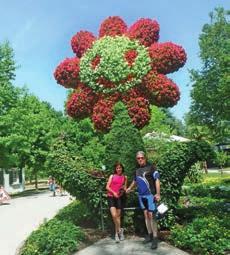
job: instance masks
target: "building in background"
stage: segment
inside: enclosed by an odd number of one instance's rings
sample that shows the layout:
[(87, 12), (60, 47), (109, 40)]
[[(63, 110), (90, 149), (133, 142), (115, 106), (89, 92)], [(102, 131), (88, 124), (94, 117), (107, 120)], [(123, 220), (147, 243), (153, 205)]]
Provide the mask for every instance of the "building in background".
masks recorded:
[(11, 194), (24, 191), (25, 189), (25, 178), (24, 171), (23, 169), (13, 168), (11, 169), (6, 169), (8, 170), (2, 169), (0, 169), (0, 185), (3, 185), (5, 190), (10, 194)]
[(190, 140), (190, 139), (183, 137), (175, 135), (171, 135), (171, 136), (166, 134), (162, 132), (157, 132), (153, 131), (153, 132), (145, 134), (143, 138), (146, 139), (162, 139), (169, 142), (177, 141), (180, 142), (189, 142)]

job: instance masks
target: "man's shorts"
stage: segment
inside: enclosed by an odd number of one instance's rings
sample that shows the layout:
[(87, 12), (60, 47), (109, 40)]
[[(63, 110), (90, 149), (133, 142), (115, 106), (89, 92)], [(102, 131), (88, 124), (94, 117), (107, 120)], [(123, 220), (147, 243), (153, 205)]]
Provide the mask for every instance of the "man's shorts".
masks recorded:
[(124, 203), (121, 197), (120, 198), (110, 197), (108, 195), (108, 204), (109, 208), (114, 207), (117, 209), (123, 209), (124, 205)]
[(142, 210), (148, 210), (150, 212), (156, 212), (157, 209), (156, 204), (154, 201), (154, 197), (151, 193), (150, 195), (146, 195), (142, 196), (138, 195), (139, 203), (140, 206)]

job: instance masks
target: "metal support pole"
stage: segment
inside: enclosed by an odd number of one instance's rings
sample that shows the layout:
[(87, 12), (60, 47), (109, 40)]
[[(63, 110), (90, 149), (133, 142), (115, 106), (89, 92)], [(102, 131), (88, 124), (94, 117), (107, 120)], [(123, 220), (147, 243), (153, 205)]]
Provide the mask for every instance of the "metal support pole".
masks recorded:
[(103, 232), (104, 230), (104, 217), (103, 213), (102, 200), (102, 189), (100, 189), (100, 207), (101, 221), (101, 228)]

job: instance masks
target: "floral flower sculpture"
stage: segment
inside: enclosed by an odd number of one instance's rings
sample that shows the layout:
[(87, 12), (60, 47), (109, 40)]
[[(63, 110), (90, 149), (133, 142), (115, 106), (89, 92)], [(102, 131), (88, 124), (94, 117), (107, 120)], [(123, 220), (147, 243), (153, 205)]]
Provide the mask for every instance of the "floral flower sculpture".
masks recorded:
[(176, 71), (186, 63), (186, 53), (182, 47), (171, 42), (159, 43), (159, 25), (157, 21), (146, 18), (139, 19), (132, 25), (128, 28), (124, 21), (119, 16), (113, 16), (104, 20), (100, 26), (98, 38), (88, 31), (81, 31), (74, 35), (71, 41), (73, 51), (76, 55), (75, 57), (66, 59), (58, 65), (54, 73), (57, 83), (67, 88), (73, 88), (74, 90), (67, 100), (67, 113), (72, 117), (78, 119), (82, 119), (87, 117), (91, 118), (97, 130), (106, 131), (110, 129), (113, 118), (113, 107), (116, 102), (120, 100), (126, 104), (128, 111), (133, 123), (136, 127), (141, 128), (149, 122), (150, 118), (150, 103), (162, 107), (171, 107), (175, 105), (180, 97), (180, 92), (176, 84), (164, 75)]

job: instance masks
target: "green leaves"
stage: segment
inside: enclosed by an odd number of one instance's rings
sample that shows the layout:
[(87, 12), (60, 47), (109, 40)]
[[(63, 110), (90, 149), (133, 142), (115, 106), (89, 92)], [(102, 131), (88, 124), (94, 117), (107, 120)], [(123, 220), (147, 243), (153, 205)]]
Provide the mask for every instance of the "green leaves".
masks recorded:
[(69, 254), (77, 250), (80, 241), (84, 240), (84, 234), (81, 229), (70, 222), (65, 220), (61, 221), (55, 218), (42, 225), (38, 230), (33, 232), (27, 240), (25, 244), (20, 253), (22, 255), (48, 255), (46, 254), (64, 255)]
[(6, 43), (0, 44), (0, 87), (2, 83), (9, 82), (13, 80), (14, 80), (15, 76), (16, 65), (15, 65), (13, 49), (10, 47), (9, 42), (4, 42)]
[(201, 142), (176, 143), (175, 143), (175, 142), (169, 146), (163, 154), (158, 160), (157, 164), (159, 171), (161, 175), (162, 189), (162, 195), (165, 199), (171, 208), (175, 208), (181, 193), (182, 186), (185, 178), (189, 171), (192, 165), (199, 160), (203, 160), (207, 159), (212, 156), (212, 151), (209, 145), (205, 143)]
[[(207, 126), (212, 132), (212, 137), (215, 139), (223, 142), (230, 132), (229, 125), (230, 117), (230, 100), (229, 96), (230, 92), (229, 80), (230, 66), (229, 56), (230, 48), (230, 32), (229, 13), (222, 8), (217, 8), (211, 15), (211, 23), (204, 25), (202, 32), (199, 38), (200, 51), (200, 55), (202, 63), (203, 64), (201, 70), (192, 70), (190, 71), (193, 88), (191, 93), (192, 103), (190, 110), (190, 123)], [(225, 121), (227, 125), (223, 126), (219, 124)]]
[(188, 224), (184, 227), (177, 225), (172, 229), (171, 234), (171, 239), (175, 245), (181, 248), (192, 250), (196, 254), (214, 255), (219, 255), (226, 254), (225, 252), (229, 247), (229, 236), (230, 232), (225, 225), (228, 218), (218, 218), (214, 216), (209, 216), (207, 217), (202, 217), (196, 218), (193, 222)]
[(26, 174), (27, 178), (37, 176), (39, 173), (44, 176), (45, 163), (50, 147), (51, 141), (55, 136), (60, 125), (60, 118), (56, 112), (46, 103), (41, 102), (34, 96), (21, 92), (13, 106), (6, 111), (0, 118), (0, 146), (4, 152), (0, 160), (0, 166), (7, 168), (17, 166), (21, 168), (26, 167), (27, 171)]
[[(151, 69), (150, 62), (151, 62), (149, 57), (148, 52), (145, 47), (141, 45), (135, 40), (131, 40), (124, 36), (116, 37), (105, 36), (101, 39), (95, 42), (92, 48), (87, 51), (82, 58), (80, 64), (80, 75), (81, 81), (89, 86), (96, 92), (110, 93), (113, 92), (124, 92), (138, 84), (145, 74)], [(125, 53), (130, 50), (134, 50), (137, 52), (137, 56), (133, 65), (129, 66), (127, 61), (125, 59)], [(97, 81), (101, 78), (106, 79), (106, 80), (115, 84), (115, 87), (108, 88), (104, 86)], [(93, 59), (98, 56), (100, 57), (100, 62), (96, 68), (92, 68), (92, 63)], [(127, 79), (132, 76), (131, 80)]]
[(120, 102), (115, 105), (114, 112), (115, 110), (115, 118), (112, 124), (112, 127), (110, 131), (105, 137), (105, 145), (106, 143), (105, 152), (105, 164), (107, 168), (108, 173), (113, 173), (113, 166), (116, 161), (120, 161), (124, 165), (125, 169), (125, 174), (129, 176), (130, 179), (133, 175), (133, 172), (135, 168), (136, 164), (135, 156), (137, 151), (141, 150), (143, 151), (145, 150), (143, 142), (139, 131), (134, 126), (131, 122), (131, 120), (129, 116), (126, 108), (123, 103)]

